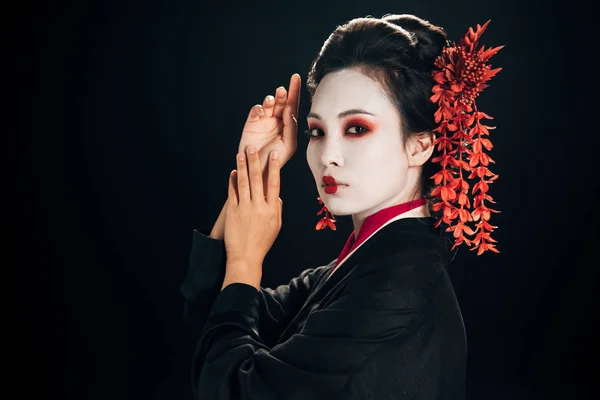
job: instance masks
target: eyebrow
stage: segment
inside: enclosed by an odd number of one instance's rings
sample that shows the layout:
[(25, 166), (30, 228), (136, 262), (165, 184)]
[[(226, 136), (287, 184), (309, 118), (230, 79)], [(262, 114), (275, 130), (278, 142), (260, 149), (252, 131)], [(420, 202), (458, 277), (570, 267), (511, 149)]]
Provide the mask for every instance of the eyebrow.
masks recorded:
[[(372, 116), (376, 116), (374, 114), (362, 109), (351, 109), (342, 112), (338, 114), (338, 119), (351, 115), (362, 114), (367, 114)], [(322, 119), (321, 115), (311, 112), (307, 115), (307, 118), (313, 118), (318, 119)]]

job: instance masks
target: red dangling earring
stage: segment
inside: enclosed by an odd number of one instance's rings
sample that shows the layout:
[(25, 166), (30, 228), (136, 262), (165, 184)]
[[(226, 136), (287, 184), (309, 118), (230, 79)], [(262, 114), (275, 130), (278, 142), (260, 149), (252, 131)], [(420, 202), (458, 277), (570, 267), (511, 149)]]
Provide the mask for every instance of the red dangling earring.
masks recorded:
[(316, 230), (321, 230), (327, 227), (335, 231), (336, 229), (335, 224), (336, 220), (332, 218), (335, 217), (329, 211), (319, 196), (317, 199), (322, 207), (316, 215), (319, 215), (325, 212), (325, 215), (320, 219), (316, 225)]

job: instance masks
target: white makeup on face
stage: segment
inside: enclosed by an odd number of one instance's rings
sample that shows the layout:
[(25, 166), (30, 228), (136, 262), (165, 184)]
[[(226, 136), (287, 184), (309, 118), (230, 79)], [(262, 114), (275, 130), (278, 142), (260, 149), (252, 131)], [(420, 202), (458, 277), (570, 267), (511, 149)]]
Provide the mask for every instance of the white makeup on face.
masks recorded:
[[(403, 145), (399, 113), (388, 99), (378, 83), (355, 69), (344, 69), (326, 75), (317, 86), (308, 118), (308, 126), (311, 137), (306, 153), (308, 163), (315, 180), (319, 194), (327, 208), (335, 215), (352, 215), (357, 233), (364, 218), (380, 210), (410, 200), (421, 170), (409, 167), (407, 155)], [(323, 181), (323, 176), (333, 176), (337, 182), (349, 185), (345, 187), (338, 186), (336, 193), (326, 193)], [(350, 110), (363, 110), (374, 115), (362, 114), (347, 115), (338, 119), (338, 114)]]

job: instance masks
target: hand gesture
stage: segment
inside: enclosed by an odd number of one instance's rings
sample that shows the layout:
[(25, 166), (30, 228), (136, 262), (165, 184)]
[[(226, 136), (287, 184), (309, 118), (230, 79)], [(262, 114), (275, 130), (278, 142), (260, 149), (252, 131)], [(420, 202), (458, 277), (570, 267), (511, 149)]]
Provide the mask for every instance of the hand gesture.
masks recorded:
[[(229, 183), (224, 239), (227, 255), (227, 268), (255, 276), (260, 275), (263, 260), (274, 242), (281, 228), (282, 201), (279, 197), (280, 189), (280, 163), (276, 151), (267, 155), (268, 167), (267, 185), (263, 185), (262, 176), (260, 169), (261, 162), (260, 157), (253, 146), (248, 146), (248, 152), (240, 152), (237, 156), (237, 170), (232, 171)], [(265, 193), (264, 187), (268, 188)]]
[(273, 151), (278, 151), (280, 167), (283, 167), (296, 151), (297, 145), (297, 118), (299, 110), (301, 82), (300, 74), (293, 74), (290, 80), (289, 92), (283, 87), (277, 88), (275, 96), (267, 96), (262, 105), (258, 104), (252, 107), (243, 130), (238, 152), (245, 153), (248, 146), (252, 145), (256, 148), (261, 161), (260, 166), (264, 182), (266, 182), (267, 174), (266, 167), (269, 156)]

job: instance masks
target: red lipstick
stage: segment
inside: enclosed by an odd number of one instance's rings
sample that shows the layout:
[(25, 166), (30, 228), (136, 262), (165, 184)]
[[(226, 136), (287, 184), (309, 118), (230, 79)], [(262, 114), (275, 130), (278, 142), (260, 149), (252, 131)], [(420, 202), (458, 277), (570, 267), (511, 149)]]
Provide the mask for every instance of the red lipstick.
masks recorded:
[(344, 184), (336, 182), (336, 180), (331, 176), (324, 176), (323, 179), (324, 187), (325, 185), (324, 189), (327, 194), (335, 194), (340, 186), (348, 186)]
[(328, 194), (335, 194), (337, 192), (338, 186), (336, 185), (326, 185), (324, 191)]
[(323, 176), (323, 183), (326, 185), (337, 185), (337, 183), (334, 178), (335, 177), (329, 176)]

